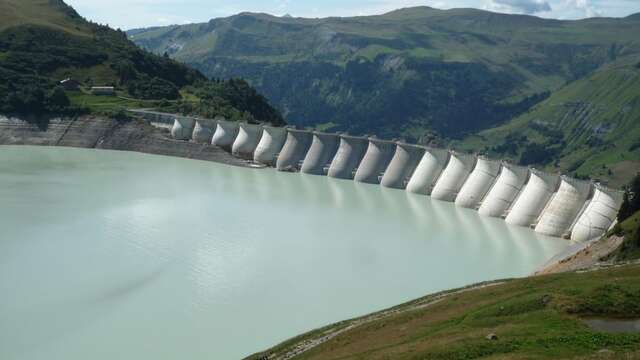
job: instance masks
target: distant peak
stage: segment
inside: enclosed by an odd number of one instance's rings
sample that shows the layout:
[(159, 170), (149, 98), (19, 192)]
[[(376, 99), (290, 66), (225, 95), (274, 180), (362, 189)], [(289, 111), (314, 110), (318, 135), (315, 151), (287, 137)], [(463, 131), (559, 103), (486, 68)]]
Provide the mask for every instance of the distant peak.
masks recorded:
[(427, 6), (416, 6), (414, 7), (405, 7), (390, 11), (384, 14), (385, 15), (402, 13), (416, 11), (439, 11), (440, 9), (435, 8)]
[(281, 17), (286, 18), (293, 18), (293, 16), (287, 13), (288, 14), (285, 14)]
[(242, 12), (234, 16), (238, 16), (257, 17), (255, 18), (262, 17), (277, 17), (275, 16), (267, 13), (255, 12)]

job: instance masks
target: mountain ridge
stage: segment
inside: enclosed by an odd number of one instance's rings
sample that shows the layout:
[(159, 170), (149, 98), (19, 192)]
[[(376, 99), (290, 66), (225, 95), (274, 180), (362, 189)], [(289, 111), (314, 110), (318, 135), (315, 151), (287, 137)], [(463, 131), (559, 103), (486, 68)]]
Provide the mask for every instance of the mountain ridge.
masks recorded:
[[(280, 114), (268, 104), (266, 100), (245, 82), (236, 78), (225, 81), (210, 81), (200, 72), (169, 58), (152, 54), (138, 47), (128, 40), (124, 32), (87, 21), (62, 0), (5, 0), (0, 5), (0, 77), (0, 112), (7, 114), (31, 114), (35, 115), (52, 114), (72, 115), (89, 111), (116, 110), (134, 106), (160, 107), (177, 112), (196, 113), (204, 116), (223, 115), (236, 120), (267, 121), (277, 124), (283, 124)], [(93, 85), (114, 86), (118, 97), (105, 98), (93, 95), (89, 90)], [(67, 77), (76, 81), (80, 84), (76, 90), (65, 89), (58, 84)]]
[[(375, 16), (312, 19), (275, 17), (263, 14), (243, 13), (203, 23), (129, 31), (130, 39), (150, 51), (168, 55), (193, 66), (212, 78), (243, 77), (263, 92), (293, 124), (308, 127), (332, 127), (337, 131), (371, 132), (381, 136), (400, 136), (419, 139), (433, 131), (444, 137), (457, 137), (504, 123), (546, 96), (547, 92), (554, 91), (620, 56), (640, 52), (640, 42), (629, 34), (640, 31), (640, 23), (634, 20), (598, 18), (573, 21), (545, 19), (532, 16), (502, 14), (473, 9), (442, 10), (420, 7), (402, 9)], [(380, 103), (395, 97), (408, 101), (405, 108), (393, 108), (389, 115), (374, 126), (367, 126), (371, 106), (368, 102)], [(478, 105), (465, 104), (467, 96), (476, 96)], [(446, 86), (442, 92), (429, 86), (435, 77), (437, 86)], [(461, 126), (445, 125), (441, 119), (448, 114), (452, 117), (448, 122)], [(489, 110), (476, 117), (478, 107)], [(492, 89), (486, 89), (483, 83), (494, 84)], [(379, 108), (375, 113), (384, 113), (388, 108)], [(426, 102), (405, 99), (427, 98)]]
[[(294, 19), (244, 13), (203, 23), (141, 30), (128, 33), (135, 43), (154, 52), (166, 54), (194, 66), (211, 78), (241, 77), (246, 79), (278, 107), (289, 123), (313, 129), (375, 135), (388, 138), (400, 137), (421, 143), (456, 147), (470, 151), (490, 153), (551, 170), (571, 173), (579, 177), (603, 164), (597, 155), (585, 149), (577, 156), (560, 152), (546, 158), (534, 156), (535, 147), (546, 143), (537, 132), (533, 140), (517, 144), (514, 155), (500, 150), (501, 140), (490, 136), (484, 141), (479, 141), (485, 132), (506, 133), (501, 128), (523, 129), (511, 123), (528, 122), (527, 113), (541, 111), (536, 107), (581, 79), (586, 79), (607, 66), (632, 59), (640, 55), (640, 15), (621, 18), (594, 18), (567, 21), (524, 15), (503, 14), (474, 9), (442, 10), (418, 7), (401, 9), (380, 15), (344, 18)], [(569, 141), (572, 136), (563, 118), (577, 115), (571, 113), (547, 112), (545, 122), (563, 124), (551, 127), (557, 130), (548, 140)], [(630, 173), (608, 175), (614, 169), (597, 170), (597, 176), (618, 186), (629, 180)], [(619, 119), (603, 118), (605, 111), (592, 114), (589, 126), (605, 123), (620, 126)], [(631, 157), (638, 155), (614, 144), (615, 139), (605, 136), (603, 146), (613, 146), (615, 153)], [(584, 91), (568, 91), (575, 98), (562, 100), (566, 103), (581, 102)], [(587, 137), (576, 140), (576, 146), (588, 146)], [(616, 86), (599, 77), (598, 81), (605, 86)]]
[(426, 11), (433, 12), (433, 15), (445, 16), (450, 14), (457, 15), (464, 13), (488, 14), (498, 16), (515, 17), (540, 20), (542, 22), (579, 22), (603, 19), (617, 20), (615, 19), (640, 20), (640, 13), (635, 13), (622, 17), (616, 17), (598, 16), (575, 19), (566, 19), (546, 18), (528, 14), (516, 14), (496, 12), (474, 8), (464, 7), (446, 9), (442, 9), (426, 6), (412, 6), (400, 8), (377, 14), (349, 16), (327, 16), (319, 17), (297, 16), (280, 16), (265, 12), (261, 12), (243, 11), (232, 15), (215, 17), (207, 21), (202, 21), (179, 24), (177, 23), (173, 24), (130, 28), (125, 31), (128, 33), (138, 33), (142, 31), (162, 28), (175, 27), (206, 24), (212, 21), (242, 16), (249, 16), (262, 17), (292, 21), (302, 21), (306, 20), (313, 21), (384, 17), (391, 17), (395, 15), (405, 15), (405, 13), (417, 17), (416, 11)]

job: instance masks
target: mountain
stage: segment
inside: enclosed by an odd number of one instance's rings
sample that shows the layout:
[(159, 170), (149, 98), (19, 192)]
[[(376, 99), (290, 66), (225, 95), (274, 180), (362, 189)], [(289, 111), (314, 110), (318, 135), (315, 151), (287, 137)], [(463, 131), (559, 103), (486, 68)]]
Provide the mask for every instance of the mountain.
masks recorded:
[(550, 171), (566, 171), (577, 177), (600, 178), (615, 186), (625, 185), (640, 169), (640, 56), (630, 56), (605, 65), (593, 73), (562, 88), (524, 114), (503, 125), (468, 137), (453, 145), (467, 150), (482, 151), (497, 157), (510, 158), (524, 165), (539, 165)]
[[(210, 81), (202, 73), (174, 60), (144, 51), (128, 40), (124, 32), (86, 21), (76, 11), (61, 0), (1, 0), (0, 5), (0, 85), (0, 113), (11, 114), (76, 114), (89, 111), (101, 111), (130, 106), (161, 107), (165, 109), (205, 115), (222, 114), (232, 118), (242, 118), (282, 124), (282, 117), (267, 101), (243, 80)], [(118, 97), (109, 98), (94, 96), (87, 89), (98, 85), (116, 86)], [(57, 84), (66, 77), (80, 82), (80, 90), (66, 90)]]
[(427, 136), (457, 138), (501, 124), (521, 114), (559, 88), (589, 74), (604, 64), (640, 52), (640, 21), (634, 16), (623, 19), (600, 18), (577, 21), (548, 20), (529, 16), (500, 14), (472, 9), (437, 10), (426, 6), (399, 10), (378, 16), (313, 19), (276, 17), (265, 14), (245, 13), (225, 18), (214, 19), (206, 23), (132, 30), (128, 32), (130, 38), (139, 45), (158, 54), (166, 54), (195, 67), (211, 78), (244, 77), (280, 109), (289, 123), (317, 128), (376, 134), (388, 137), (400, 136), (415, 140)]

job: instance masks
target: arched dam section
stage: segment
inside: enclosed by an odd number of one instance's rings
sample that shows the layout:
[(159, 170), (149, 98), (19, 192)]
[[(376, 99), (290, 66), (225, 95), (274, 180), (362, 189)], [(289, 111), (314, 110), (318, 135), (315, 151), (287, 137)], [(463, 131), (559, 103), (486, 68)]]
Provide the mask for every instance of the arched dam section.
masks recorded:
[(592, 187), (591, 182), (574, 179), (562, 175), (560, 186), (557, 192), (543, 211), (539, 221), (535, 227), (535, 231), (544, 235), (560, 237), (566, 235), (570, 230), (575, 220), (582, 210), (591, 193)]
[(431, 191), (436, 181), (442, 172), (449, 158), (449, 152), (444, 149), (427, 148), (422, 158), (416, 168), (407, 185), (406, 190), (412, 193), (427, 195), (431, 194)]
[(210, 144), (212, 140), (213, 134), (214, 134), (217, 122), (215, 120), (201, 119), (195, 119), (195, 125), (193, 130), (192, 139), (194, 142), (206, 144)]
[(586, 208), (573, 227), (571, 234), (571, 240), (579, 242), (587, 241), (601, 236), (607, 232), (611, 226), (615, 223), (618, 211), (623, 201), (623, 192), (606, 188), (596, 184), (593, 197)]
[(282, 171), (297, 170), (301, 160), (303, 160), (310, 146), (312, 139), (312, 133), (304, 130), (287, 129), (287, 137), (284, 145), (278, 157), (276, 164), (276, 169)]
[(475, 167), (462, 187), (455, 200), (455, 204), (460, 207), (476, 209), (482, 201), (492, 185), (493, 185), (500, 171), (500, 162), (492, 160), (482, 157), (478, 157)]
[(340, 142), (338, 150), (331, 163), (328, 173), (329, 177), (344, 179), (353, 179), (354, 175), (354, 170), (357, 168), (363, 157), (368, 145), (368, 139), (364, 137), (358, 137), (344, 134), (340, 136)]
[(366, 153), (358, 166), (354, 179), (355, 181), (374, 184), (378, 184), (380, 181), (380, 177), (388, 165), (394, 153), (395, 147), (395, 142), (387, 140), (383, 140), (372, 137), (370, 138)]
[(213, 136), (211, 144), (217, 146), (225, 148), (230, 148), (233, 144), (238, 133), (239, 129), (239, 123), (235, 122), (223, 120), (217, 122), (216, 130)]
[(474, 167), (476, 160), (475, 156), (468, 154), (463, 154), (455, 152), (451, 152), (449, 161), (436, 183), (431, 194), (434, 199), (445, 201), (453, 202)]
[(274, 166), (276, 162), (276, 156), (281, 150), (285, 142), (287, 134), (286, 128), (265, 125), (263, 128), (262, 135), (254, 153), (254, 161), (265, 165)]
[(330, 164), (338, 149), (340, 137), (336, 134), (327, 134), (319, 132), (314, 132), (311, 145), (303, 161), (301, 172), (316, 175), (325, 175), (325, 170)]
[(537, 220), (550, 199), (553, 195), (557, 188), (559, 180), (559, 176), (554, 174), (548, 174), (531, 168), (528, 182), (513, 204), (505, 220), (509, 224), (528, 227), (534, 224)]
[(489, 191), (478, 210), (481, 215), (491, 217), (505, 217), (507, 211), (522, 189), (528, 177), (529, 169), (525, 167), (513, 165), (508, 163), (503, 163), (499, 176), (492, 188)]
[(192, 136), (195, 124), (195, 120), (193, 118), (185, 117), (176, 117), (173, 126), (171, 130), (171, 134), (174, 139), (179, 140), (190, 140)]
[(400, 189), (404, 189), (415, 169), (425, 152), (425, 148), (420, 146), (409, 144), (402, 142), (398, 142), (396, 146), (396, 151), (390, 163), (385, 171), (381, 181), (381, 185), (386, 187)]
[[(204, 124), (217, 124), (211, 141), (213, 145), (231, 147), (232, 155), (273, 166), (282, 171), (295, 171), (344, 179), (353, 179), (358, 182), (377, 184), (389, 188), (404, 189), (408, 192), (431, 196), (435, 199), (455, 203), (457, 207), (477, 209), (482, 216), (504, 218), (508, 224), (533, 228), (540, 234), (557, 237), (569, 237), (575, 241), (586, 241), (605, 233), (613, 224), (622, 200), (619, 192), (598, 186), (591, 183), (494, 160), (479, 156), (370, 137), (360, 137), (343, 134), (331, 134), (297, 129), (234, 123), (219, 118), (209, 123), (203, 119), (175, 117), (172, 135), (175, 139), (191, 140), (205, 143), (209, 133)], [(192, 135), (187, 135), (191, 127)], [(588, 200), (593, 192), (593, 200)]]
[(253, 154), (260, 140), (262, 133), (262, 126), (253, 124), (244, 123), (240, 123), (238, 134), (232, 146), (232, 154), (239, 157), (247, 159), (253, 159)]

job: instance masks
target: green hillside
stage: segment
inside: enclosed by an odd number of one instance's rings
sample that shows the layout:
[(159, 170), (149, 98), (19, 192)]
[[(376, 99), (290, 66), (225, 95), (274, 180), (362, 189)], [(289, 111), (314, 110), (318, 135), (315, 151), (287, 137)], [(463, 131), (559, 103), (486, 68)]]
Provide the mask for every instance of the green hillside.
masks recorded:
[(414, 140), (434, 133), (438, 137), (455, 138), (500, 124), (520, 114), (568, 82), (581, 78), (608, 62), (640, 52), (640, 21), (632, 17), (625, 19), (591, 19), (579, 21), (548, 20), (529, 16), (499, 14), (471, 9), (436, 10), (425, 6), (400, 10), (378, 16), (314, 19), (291, 18), (249, 13), (212, 20), (208, 23), (133, 30), (129, 32), (130, 38), (141, 46), (159, 54), (166, 53), (199, 69), (206, 75), (215, 78), (244, 77), (280, 109), (291, 124), (346, 130), (356, 133), (374, 133), (386, 137), (401, 136)]
[(529, 111), (504, 125), (481, 132), (455, 144), (456, 147), (472, 150), (482, 150), (494, 156), (511, 158), (524, 165), (536, 165), (551, 171), (564, 171), (580, 177), (601, 178), (616, 187), (627, 183), (640, 169), (640, 65), (640, 57), (632, 56), (608, 64), (587, 77), (573, 82), (554, 93), (547, 99), (534, 107)]
[[(87, 112), (111, 112), (116, 109), (130, 106), (160, 108), (167, 110), (195, 113), (207, 116), (221, 114), (233, 119), (243, 118), (282, 124), (282, 117), (265, 99), (243, 80), (211, 81), (199, 72), (173, 60), (144, 51), (128, 40), (125, 33), (86, 21), (70, 7), (60, 0), (1, 0), (0, 8), (0, 113), (28, 115), (59, 114), (75, 114)], [(88, 90), (92, 86), (115, 86), (118, 97), (101, 97), (92, 95)], [(79, 90), (66, 91), (59, 86), (59, 81), (69, 77), (82, 83)]]
[(338, 323), (301, 335), (249, 359), (461, 359), (636, 359), (640, 357), (640, 333), (608, 333), (590, 328), (583, 320), (588, 318), (623, 319), (637, 319), (640, 315), (640, 264), (593, 271), (542, 276), (513, 280), (432, 295), (371, 315)]
[(499, 14), (472, 9), (439, 10), (426, 7), (399, 10), (379, 16), (315, 19), (289, 18), (247, 13), (199, 24), (133, 30), (128, 32), (130, 38), (144, 48), (179, 59), (194, 66), (213, 78), (244, 77), (279, 108), (289, 123), (328, 130), (406, 138), (413, 141), (432, 142), (511, 158), (518, 162), (570, 173), (579, 177), (596, 177), (616, 187), (625, 183), (640, 169), (640, 118), (640, 86), (636, 64), (640, 61), (640, 17), (632, 16), (622, 19), (598, 18), (575, 21), (548, 20), (529, 16)]
[(17, 0), (2, 0), (0, 3), (0, 31), (13, 27), (25, 25), (36, 25), (80, 35), (86, 36), (90, 30), (90, 26), (70, 7), (66, 5), (63, 1), (55, 0), (33, 0), (29, 1)]

